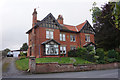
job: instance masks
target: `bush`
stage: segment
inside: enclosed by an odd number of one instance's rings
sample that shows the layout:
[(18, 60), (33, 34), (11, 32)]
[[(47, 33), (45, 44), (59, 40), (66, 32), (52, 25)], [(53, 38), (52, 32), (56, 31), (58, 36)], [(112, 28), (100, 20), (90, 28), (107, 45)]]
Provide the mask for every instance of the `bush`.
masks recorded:
[(69, 51), (68, 52), (68, 57), (77, 57), (77, 53), (76, 55), (77, 50), (71, 50)]
[(94, 46), (90, 46), (86, 47), (87, 51), (90, 52), (94, 50)]
[(118, 60), (114, 58), (110, 58), (106, 60), (110, 63), (115, 62)]
[(100, 57), (99, 58), (98, 60), (104, 60), (104, 50), (101, 48), (97, 48), (96, 51), (96, 55)]
[(108, 51), (108, 56), (107, 54), (108, 58), (117, 58), (118, 52), (117, 52), (113, 49)]
[(100, 60), (96, 62), (99, 64), (105, 64), (107, 62), (104, 60)]
[(120, 63), (120, 52), (117, 52), (117, 59), (116, 57), (118, 63), (119, 61)]
[(77, 53), (76, 53), (78, 57), (85, 58), (86, 57), (87, 49), (85, 48), (81, 48), (81, 47), (77, 49)]
[(27, 56), (27, 53), (24, 53), (25, 56)]

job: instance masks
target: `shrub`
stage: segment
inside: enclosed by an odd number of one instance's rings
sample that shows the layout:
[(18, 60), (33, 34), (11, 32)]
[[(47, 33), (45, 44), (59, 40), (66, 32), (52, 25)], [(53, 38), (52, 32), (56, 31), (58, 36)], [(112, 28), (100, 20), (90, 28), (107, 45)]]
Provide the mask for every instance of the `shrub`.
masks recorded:
[(107, 54), (108, 58), (117, 58), (118, 52), (117, 52), (113, 49), (108, 51), (108, 56)]
[(85, 48), (81, 48), (81, 47), (77, 49), (77, 53), (76, 54), (78, 57), (85, 58), (87, 51), (87, 49)]
[(114, 58), (110, 58), (106, 60), (110, 63), (118, 61)]
[(118, 63), (119, 61), (120, 63), (120, 52), (117, 52), (117, 59), (116, 57)]
[(25, 56), (27, 56), (27, 53), (24, 53)]
[(100, 60), (96, 62), (99, 64), (105, 64), (106, 63), (105, 60)]
[(104, 50), (101, 48), (97, 48), (96, 51), (96, 55), (100, 57), (99, 58), (98, 60), (104, 60)]
[(68, 57), (77, 57), (77, 53), (76, 55), (77, 50), (71, 50), (69, 51), (68, 52)]
[(90, 46), (86, 47), (87, 51), (90, 52), (94, 50), (94, 46)]

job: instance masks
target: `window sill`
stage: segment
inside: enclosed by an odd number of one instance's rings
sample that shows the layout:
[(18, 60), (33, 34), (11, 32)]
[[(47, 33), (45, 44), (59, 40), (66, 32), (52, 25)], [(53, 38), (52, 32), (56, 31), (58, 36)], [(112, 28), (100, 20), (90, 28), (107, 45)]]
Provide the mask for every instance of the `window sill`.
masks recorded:
[[(62, 41), (61, 39), (60, 41)], [(65, 42), (64, 40), (63, 42)]]
[(72, 42), (77, 42), (75, 41), (69, 41)]

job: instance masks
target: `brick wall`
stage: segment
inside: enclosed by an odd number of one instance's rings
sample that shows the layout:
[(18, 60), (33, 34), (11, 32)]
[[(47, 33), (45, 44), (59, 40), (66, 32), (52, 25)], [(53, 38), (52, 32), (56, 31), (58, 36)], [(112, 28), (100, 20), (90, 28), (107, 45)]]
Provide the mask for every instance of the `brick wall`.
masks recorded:
[[(82, 48), (84, 44), (88, 42), (85, 42), (85, 33), (74, 33), (61, 31), (58, 29), (53, 29), (54, 31), (53, 36), (54, 34), (54, 40), (55, 40), (60, 43), (59, 50), (59, 55), (60, 53), (60, 46), (64, 46), (62, 45), (66, 46), (66, 52), (70, 51), (70, 47), (73, 46), (75, 46), (77, 49), (79, 45), (79, 48), (81, 46)], [(46, 39), (46, 29), (50, 29), (51, 28), (39, 27), (35, 29), (35, 50), (33, 51), (35, 51), (33, 56), (37, 57), (36, 58), (42, 57), (46, 57), (48, 56), (43, 56), (43, 54), (44, 46), (40, 44), (47, 40), (49, 39)], [(30, 54), (29, 56), (30, 52), (30, 46), (32, 46), (31, 39), (32, 37), (30, 32), (29, 35), (29, 45), (27, 57), (28, 56), (29, 58)], [(66, 37), (66, 40), (64, 41), (60, 41), (60, 33), (64, 33)], [(71, 42), (70, 39), (70, 35), (75, 35), (76, 37), (76, 41), (75, 42)], [(94, 35), (92, 34), (90, 34), (90, 42), (93, 42), (94, 44)], [(67, 56), (68, 56), (67, 52), (66, 55)], [(55, 57), (54, 55), (53, 57)]]
[(120, 63), (116, 63), (104, 64), (95, 64), (83, 65), (79, 65), (75, 66), (72, 64), (65, 64), (51, 63), (36, 63), (36, 66), (35, 73), (44, 73), (59, 72), (63, 72), (78, 71), (83, 71), (96, 70), (109, 69), (118, 68), (118, 64)]

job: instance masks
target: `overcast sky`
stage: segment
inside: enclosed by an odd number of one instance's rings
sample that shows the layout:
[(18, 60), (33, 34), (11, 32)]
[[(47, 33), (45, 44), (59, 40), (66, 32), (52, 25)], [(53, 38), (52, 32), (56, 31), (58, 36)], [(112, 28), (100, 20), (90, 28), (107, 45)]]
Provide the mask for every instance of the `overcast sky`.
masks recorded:
[(99, 6), (103, 5), (109, 1), (107, 0), (0, 0), (0, 50), (7, 48), (12, 49), (10, 50), (16, 49), (20, 49), (23, 43), (28, 42), (28, 35), (26, 33), (32, 26), (32, 13), (35, 7), (36, 9), (37, 7), (37, 14), (38, 12), (37, 18), (38, 20), (42, 20), (47, 14), (52, 13), (55, 18), (57, 18), (59, 14), (63, 15), (65, 25), (66, 24), (73, 25), (77, 25), (85, 21), (86, 20), (88, 20), (92, 26), (92, 19), (91, 12), (89, 11), (92, 7), (93, 2), (96, 2), (98, 7), (101, 7)]

